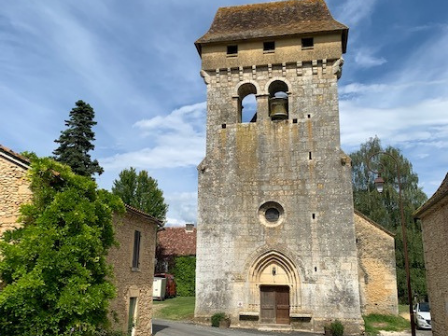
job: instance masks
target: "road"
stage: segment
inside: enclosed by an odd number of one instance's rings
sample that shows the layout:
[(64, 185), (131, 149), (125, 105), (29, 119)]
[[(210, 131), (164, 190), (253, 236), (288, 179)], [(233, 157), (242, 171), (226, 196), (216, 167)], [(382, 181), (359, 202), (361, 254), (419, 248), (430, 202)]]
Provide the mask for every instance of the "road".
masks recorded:
[(266, 332), (255, 330), (228, 329), (214, 328), (205, 326), (201, 326), (190, 323), (161, 320), (153, 319), (153, 335), (156, 336), (249, 336), (258, 335), (281, 336), (291, 335), (292, 336), (313, 336), (322, 335), (322, 333), (316, 334), (317, 333), (294, 332)]
[[(284, 336), (288, 335), (293, 336), (321, 336), (323, 333), (293, 332), (276, 332), (272, 331), (268, 332), (255, 330), (239, 329), (223, 329), (197, 325), (186, 322), (179, 322), (153, 319), (153, 335), (156, 336), (248, 336), (259, 335), (280, 336)], [(410, 336), (411, 332), (399, 333), (392, 333), (382, 332), (381, 335), (394, 336)], [(430, 336), (432, 335), (431, 331), (422, 331), (417, 331), (417, 336)]]

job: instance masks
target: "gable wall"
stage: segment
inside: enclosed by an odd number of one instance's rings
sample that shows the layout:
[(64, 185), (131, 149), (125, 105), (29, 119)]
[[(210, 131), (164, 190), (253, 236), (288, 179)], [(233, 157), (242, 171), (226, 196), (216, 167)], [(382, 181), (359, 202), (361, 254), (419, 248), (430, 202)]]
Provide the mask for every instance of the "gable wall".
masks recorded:
[(355, 225), (358, 254), (359, 279), (361, 299), (361, 304), (362, 314), (366, 315), (374, 313), (379, 314), (398, 314), (398, 297), (396, 279), (395, 244), (394, 238), (359, 215), (355, 214)]

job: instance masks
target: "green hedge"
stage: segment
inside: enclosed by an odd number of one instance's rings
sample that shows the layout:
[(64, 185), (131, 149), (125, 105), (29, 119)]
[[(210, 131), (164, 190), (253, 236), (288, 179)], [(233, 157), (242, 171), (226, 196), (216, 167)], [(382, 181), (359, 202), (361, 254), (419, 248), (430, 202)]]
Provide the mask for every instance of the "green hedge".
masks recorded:
[(175, 277), (177, 289), (177, 295), (179, 296), (188, 297), (195, 296), (195, 277), (196, 261), (196, 257), (192, 256), (185, 257), (176, 257), (174, 260), (174, 267), (172, 270), (172, 272)]

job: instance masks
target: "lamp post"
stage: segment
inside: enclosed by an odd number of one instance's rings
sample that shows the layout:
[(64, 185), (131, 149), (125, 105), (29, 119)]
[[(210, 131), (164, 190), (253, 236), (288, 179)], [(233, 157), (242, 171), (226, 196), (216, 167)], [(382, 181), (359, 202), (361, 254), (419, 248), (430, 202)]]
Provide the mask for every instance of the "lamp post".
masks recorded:
[(401, 175), (398, 162), (396, 158), (392, 155), (386, 152), (380, 151), (370, 156), (367, 161), (367, 166), (368, 170), (375, 174), (378, 174), (378, 176), (374, 181), (375, 186), (378, 192), (382, 194), (385, 181), (381, 176), (381, 170), (383, 166), (380, 162), (379, 167), (377, 171), (371, 169), (370, 164), (372, 157), (380, 155), (385, 155), (391, 158), (396, 166), (397, 172), (397, 177), (399, 197), (399, 206), (401, 218), (401, 225), (403, 240), (404, 255), (406, 276), (407, 287), (409, 308), (410, 317), (411, 329), (412, 336), (416, 336), (414, 316), (413, 310), (412, 297), (410, 277), (410, 273), (407, 242), (407, 232), (406, 228), (402, 198)]

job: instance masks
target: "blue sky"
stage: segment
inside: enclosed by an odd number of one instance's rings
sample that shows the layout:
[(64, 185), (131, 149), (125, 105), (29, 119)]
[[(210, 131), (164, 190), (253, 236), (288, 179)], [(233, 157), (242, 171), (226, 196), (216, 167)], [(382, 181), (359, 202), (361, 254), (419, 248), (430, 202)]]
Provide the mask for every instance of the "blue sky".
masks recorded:
[[(149, 0), (76, 0), (14, 1), (0, 0), (2, 7), (0, 14), (0, 143), (16, 152), (33, 151), (42, 156), (51, 155), (69, 112), (80, 98), (95, 108), (97, 123), (94, 156), (106, 170), (97, 180), (100, 187), (109, 189), (121, 170), (131, 166), (148, 171), (158, 182), (170, 207), (167, 217), (169, 225), (180, 225), (196, 221), (197, 166), (204, 156), (205, 138), (206, 88), (199, 74), (200, 60), (193, 43), (208, 30), (218, 7), (261, 2), (249, 0), (165, 0), (161, 1)], [(392, 145), (401, 149), (419, 175), (422, 188), (430, 197), (440, 184), (448, 170), (448, 69), (446, 62), (448, 51), (448, 3), (444, 0), (421, 1), (416, 0), (328, 0), (327, 4), (336, 19), (350, 27), (348, 46), (342, 78), (339, 82), (342, 148), (348, 153), (357, 150), (360, 144), (377, 135), (384, 145)]]

